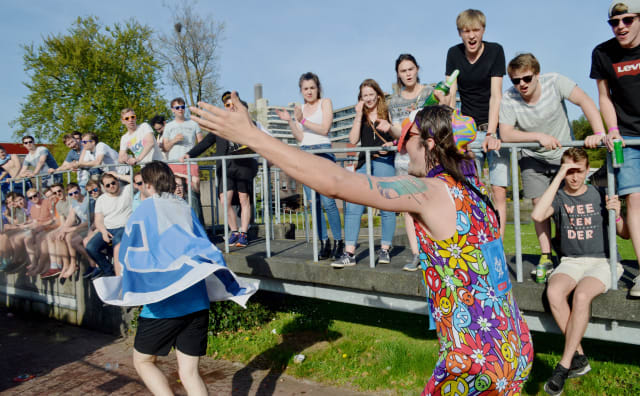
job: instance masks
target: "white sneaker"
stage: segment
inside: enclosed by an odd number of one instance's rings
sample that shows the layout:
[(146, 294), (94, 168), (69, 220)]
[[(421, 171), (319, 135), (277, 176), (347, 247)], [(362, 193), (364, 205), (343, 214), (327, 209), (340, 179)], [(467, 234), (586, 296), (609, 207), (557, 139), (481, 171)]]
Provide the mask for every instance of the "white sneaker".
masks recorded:
[(630, 288), (629, 292), (630, 296), (636, 297), (640, 297), (640, 275), (634, 279), (634, 285)]

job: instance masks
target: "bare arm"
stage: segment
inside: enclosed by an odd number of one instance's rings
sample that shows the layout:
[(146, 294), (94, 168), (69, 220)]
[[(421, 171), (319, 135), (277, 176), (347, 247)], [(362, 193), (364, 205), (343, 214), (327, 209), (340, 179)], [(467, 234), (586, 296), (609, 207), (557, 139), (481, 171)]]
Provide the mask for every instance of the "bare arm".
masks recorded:
[(99, 154), (101, 155), (96, 156), (94, 160), (90, 161), (86, 161), (78, 162), (78, 166), (83, 167), (95, 167), (101, 165), (104, 157), (104, 154)]
[(580, 88), (577, 85), (572, 91), (569, 97), (569, 101), (581, 107), (582, 111), (589, 122), (594, 134), (586, 138), (585, 143), (586, 147), (594, 147), (605, 137), (604, 132), (604, 126), (599, 112), (593, 100)]
[[(324, 195), (389, 211), (414, 213), (437, 239), (450, 237), (455, 232), (455, 208), (444, 183), (438, 179), (417, 178), (408, 176), (385, 178), (378, 178), (347, 171), (334, 163), (321, 157), (313, 155), (287, 145), (276, 139), (258, 131), (251, 123), (247, 111), (228, 112), (202, 102), (198, 104), (205, 110), (191, 107), (192, 117), (203, 128), (209, 130), (226, 139), (231, 139), (240, 144), (245, 144), (282, 169), (289, 175)], [(232, 97), (238, 109), (244, 109), (234, 93)]]
[(357, 144), (360, 140), (361, 136), (362, 120), (362, 115), (364, 103), (363, 101), (359, 101), (355, 108), (356, 112), (354, 120), (349, 135), (349, 142), (352, 144)]
[(549, 150), (561, 147), (560, 142), (554, 137), (545, 133), (530, 131), (522, 131), (516, 130), (514, 126), (506, 123), (500, 123), (500, 128), (501, 140), (505, 142), (533, 142), (541, 144), (544, 147)]
[(136, 159), (136, 163), (138, 163), (143, 160), (146, 156), (154, 147), (155, 143), (155, 139), (152, 133), (147, 133), (143, 138), (143, 147), (144, 147), (142, 151), (135, 159)]
[[(300, 125), (291, 115), (287, 110), (280, 110), (276, 109), (277, 114), (281, 120), (287, 121), (290, 128), (295, 139), (300, 143), (303, 139), (304, 134), (300, 126)], [(300, 111), (299, 108), (296, 104), (296, 110)]]
[(548, 187), (540, 198), (538, 202), (534, 207), (531, 214), (532, 219), (537, 222), (541, 222), (552, 216), (554, 211), (552, 205), (554, 199), (569, 169), (580, 169), (581, 165), (573, 163), (564, 163)]
[(619, 130), (611, 130), (611, 128), (617, 128), (618, 125), (616, 112), (610, 94), (608, 83), (606, 80), (597, 80), (597, 84), (599, 99), (600, 110), (605, 123), (609, 129), (606, 140), (606, 144), (610, 152), (613, 150), (613, 139), (622, 139)]
[(38, 162), (34, 169), (33, 174), (35, 175), (39, 174), (40, 171), (44, 165), (47, 158), (47, 155), (41, 155), (38, 160)]

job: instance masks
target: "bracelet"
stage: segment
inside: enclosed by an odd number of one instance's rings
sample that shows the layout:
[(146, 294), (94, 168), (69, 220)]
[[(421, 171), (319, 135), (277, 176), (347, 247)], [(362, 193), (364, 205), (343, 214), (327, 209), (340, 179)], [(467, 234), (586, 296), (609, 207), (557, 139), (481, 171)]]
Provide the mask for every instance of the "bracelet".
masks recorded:
[(622, 221), (622, 217), (618, 216), (615, 221), (617, 223), (621, 222)]
[(598, 136), (605, 135), (605, 132), (603, 131), (597, 131), (599, 132), (594, 132), (594, 135)]
[(613, 131), (619, 131), (619, 128), (616, 126), (612, 126), (614, 127), (610, 127), (608, 130), (609, 134), (610, 133)]
[(306, 123), (306, 118), (303, 118), (301, 122), (300, 121), (301, 125), (304, 125), (305, 121)]

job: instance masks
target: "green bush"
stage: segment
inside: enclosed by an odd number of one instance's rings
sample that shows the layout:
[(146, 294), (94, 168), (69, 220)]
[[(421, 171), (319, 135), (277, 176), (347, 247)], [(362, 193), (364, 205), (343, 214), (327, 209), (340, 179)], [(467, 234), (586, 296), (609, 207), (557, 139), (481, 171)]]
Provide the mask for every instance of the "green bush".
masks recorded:
[(257, 302), (251, 302), (247, 303), (247, 308), (245, 309), (235, 303), (228, 301), (211, 304), (209, 312), (209, 332), (218, 333), (228, 331), (236, 331), (240, 329), (251, 329), (269, 321), (275, 317), (275, 313), (262, 304)]

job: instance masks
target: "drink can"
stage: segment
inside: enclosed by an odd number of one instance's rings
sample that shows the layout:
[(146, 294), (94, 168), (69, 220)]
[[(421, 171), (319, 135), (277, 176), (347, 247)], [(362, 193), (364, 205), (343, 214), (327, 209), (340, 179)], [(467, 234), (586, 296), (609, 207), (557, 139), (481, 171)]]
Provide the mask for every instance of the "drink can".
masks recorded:
[(615, 168), (620, 168), (624, 163), (624, 157), (623, 153), (622, 140), (620, 139), (614, 139), (613, 142), (614, 149), (612, 155), (612, 166)]
[(542, 265), (538, 265), (536, 269), (536, 282), (539, 283), (545, 283), (546, 279), (547, 271), (546, 267)]

